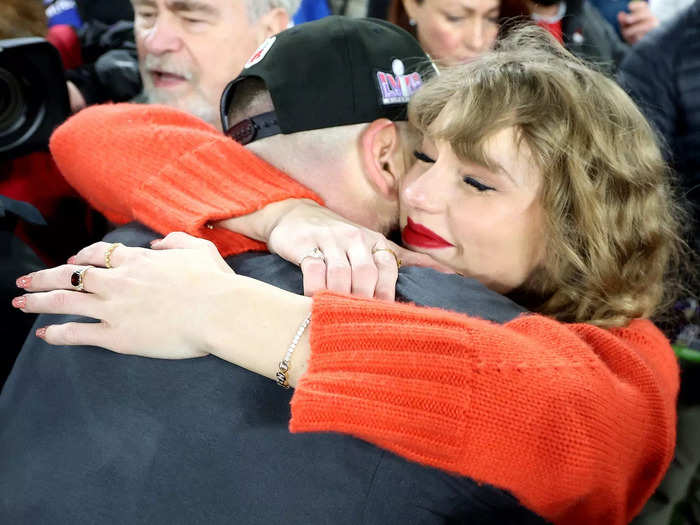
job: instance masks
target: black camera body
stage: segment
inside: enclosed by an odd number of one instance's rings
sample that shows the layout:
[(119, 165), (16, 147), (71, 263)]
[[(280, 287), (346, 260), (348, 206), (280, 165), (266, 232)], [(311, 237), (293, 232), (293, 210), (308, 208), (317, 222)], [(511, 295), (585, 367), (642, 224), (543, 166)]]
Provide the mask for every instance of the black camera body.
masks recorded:
[(49, 138), (54, 129), (70, 115), (70, 107), (63, 66), (58, 51), (45, 39), (32, 37), (0, 40), (0, 160), (7, 160), (34, 152), (47, 150)]

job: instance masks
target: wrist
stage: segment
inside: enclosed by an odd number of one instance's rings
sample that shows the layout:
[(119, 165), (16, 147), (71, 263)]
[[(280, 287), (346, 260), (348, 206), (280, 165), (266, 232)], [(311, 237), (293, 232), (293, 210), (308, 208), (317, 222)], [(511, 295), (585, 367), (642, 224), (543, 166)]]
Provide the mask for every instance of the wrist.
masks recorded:
[(255, 240), (267, 243), (273, 230), (279, 223), (281, 219), (297, 207), (300, 202), (314, 202), (306, 199), (285, 199), (285, 200), (268, 204), (262, 208), (254, 212), (239, 217), (235, 217), (216, 222), (216, 226), (229, 230), (235, 233), (241, 234)]

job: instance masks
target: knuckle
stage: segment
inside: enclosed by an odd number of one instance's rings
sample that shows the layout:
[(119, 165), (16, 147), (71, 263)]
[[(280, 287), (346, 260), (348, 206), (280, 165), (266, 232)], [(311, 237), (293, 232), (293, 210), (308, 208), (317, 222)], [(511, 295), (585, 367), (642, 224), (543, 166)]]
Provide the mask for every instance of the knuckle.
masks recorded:
[(48, 299), (48, 306), (58, 311), (63, 311), (68, 306), (69, 300), (68, 292), (61, 290), (49, 292)]
[(303, 269), (304, 273), (325, 272), (326, 268), (326, 264), (320, 259), (315, 259), (307, 258), (303, 264)]
[(363, 263), (353, 267), (353, 277), (357, 277), (363, 279), (376, 281), (379, 274), (379, 271), (375, 265), (368, 262), (367, 263)]
[(67, 345), (74, 345), (79, 343), (79, 334), (78, 325), (75, 323), (67, 323), (60, 326), (54, 327), (56, 339), (62, 342)]
[(344, 263), (340, 261), (333, 261), (328, 263), (327, 269), (327, 273), (330, 277), (337, 278), (350, 277), (350, 265), (346, 262)]

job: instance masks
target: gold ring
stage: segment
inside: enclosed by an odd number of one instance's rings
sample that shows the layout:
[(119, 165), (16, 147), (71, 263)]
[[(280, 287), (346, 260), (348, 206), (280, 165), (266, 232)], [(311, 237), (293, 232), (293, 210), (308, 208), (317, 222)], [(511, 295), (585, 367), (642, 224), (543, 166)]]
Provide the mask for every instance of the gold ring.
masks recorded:
[(105, 267), (109, 269), (113, 268), (111, 260), (114, 250), (119, 246), (124, 246), (122, 245), (124, 244), (116, 242), (118, 243), (112, 243), (107, 249), (105, 253)]
[(81, 269), (77, 270), (72, 273), (70, 282), (73, 287), (79, 291), (84, 291), (84, 278), (86, 273), (89, 269), (95, 267), (88, 265)]
[(301, 258), (298, 263), (298, 266), (301, 266), (305, 259), (308, 258), (313, 258), (322, 260), (324, 263), (326, 260), (325, 256), (323, 253), (318, 247), (316, 247), (308, 253)]
[(389, 248), (373, 248), (371, 253), (373, 255), (381, 251), (386, 251), (388, 252), (393, 256), (395, 260), (397, 265), (397, 269), (400, 269), (402, 265), (402, 261), (401, 260), (398, 256), (395, 251)]

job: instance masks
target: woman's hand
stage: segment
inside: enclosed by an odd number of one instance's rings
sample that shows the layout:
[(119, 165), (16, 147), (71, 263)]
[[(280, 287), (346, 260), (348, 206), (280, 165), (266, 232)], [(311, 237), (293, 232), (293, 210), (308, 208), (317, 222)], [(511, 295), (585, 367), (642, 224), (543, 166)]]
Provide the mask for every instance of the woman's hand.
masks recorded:
[(302, 270), (305, 295), (310, 296), (323, 289), (343, 293), (394, 301), (399, 262), (405, 265), (429, 266), (442, 271), (450, 271), (428, 256), (407, 250), (388, 240), (381, 234), (358, 225), (309, 200), (290, 200), (270, 205), (262, 210), (243, 218), (220, 221), (218, 225), (266, 242), (270, 251), (300, 266)]
[[(98, 319), (100, 323), (70, 323), (49, 326), (39, 330), (38, 335), (53, 345), (89, 345), (100, 346), (120, 353), (170, 359), (201, 357), (209, 353), (202, 335), (221, 289), (220, 281), (237, 277), (220, 256), (212, 243), (177, 232), (160, 241), (160, 246), (180, 248), (161, 251), (127, 247), (119, 245), (111, 251), (111, 269), (103, 268), (111, 244), (99, 242), (81, 250), (67, 265), (40, 271), (18, 279), (18, 285), (29, 293), (14, 300), (13, 304), (26, 312), (80, 315)], [(70, 284), (73, 273), (88, 265), (93, 265), (83, 275), (84, 293)]]

